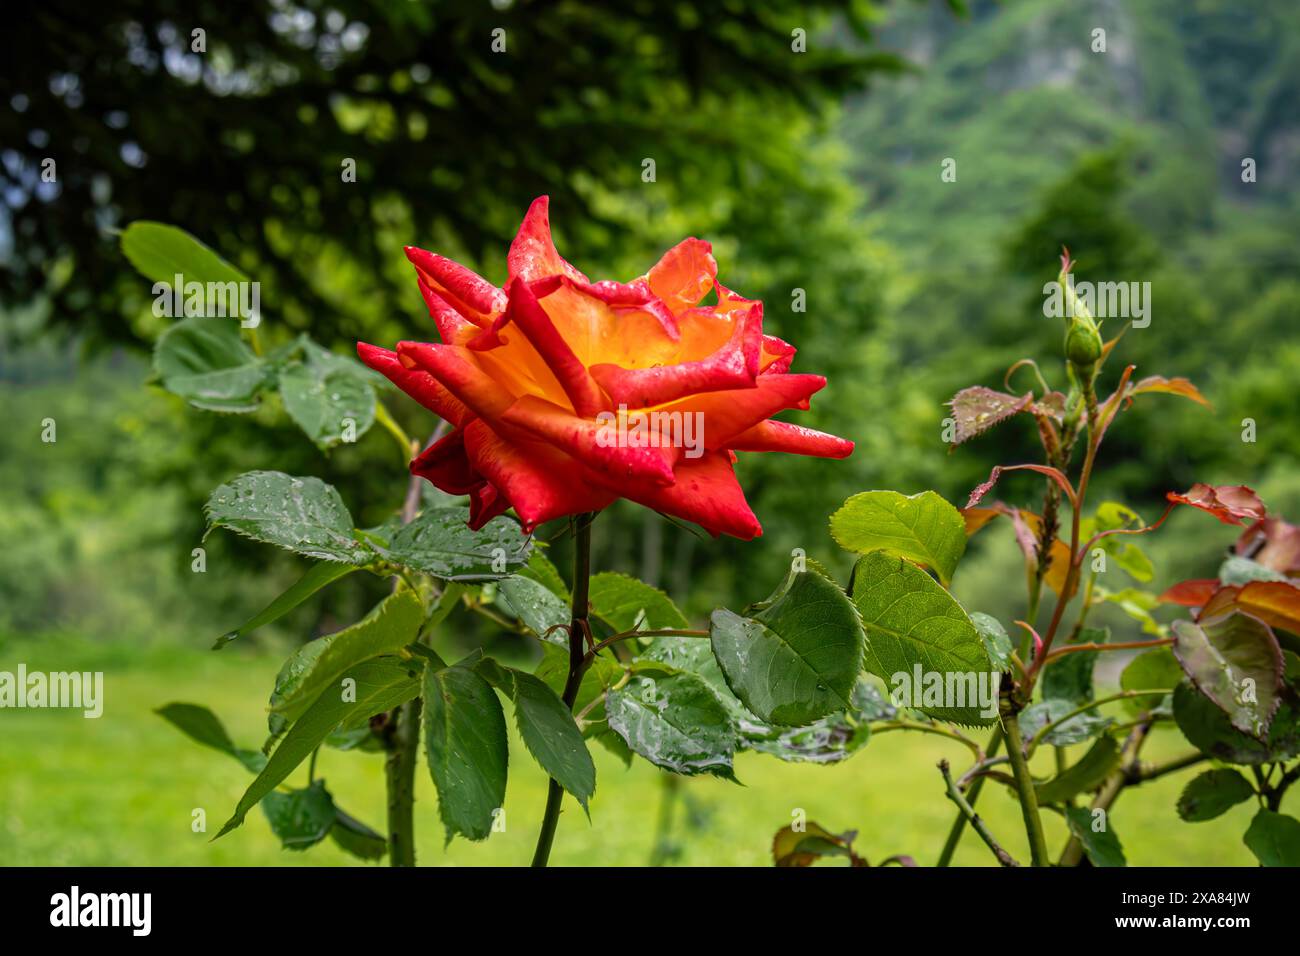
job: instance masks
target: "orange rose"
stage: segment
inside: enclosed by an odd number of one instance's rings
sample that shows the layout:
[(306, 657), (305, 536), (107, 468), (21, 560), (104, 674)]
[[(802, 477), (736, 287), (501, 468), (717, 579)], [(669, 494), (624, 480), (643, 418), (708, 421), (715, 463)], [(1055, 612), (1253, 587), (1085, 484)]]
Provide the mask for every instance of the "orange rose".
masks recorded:
[[(631, 282), (591, 281), (557, 254), (550, 235), (547, 196), (534, 200), (510, 249), (505, 291), (451, 260), (413, 247), (406, 250), (443, 343), (400, 342), (394, 351), (359, 343), (360, 358), (455, 428), (414, 460), (410, 469), (447, 493), (470, 495), (472, 528), (513, 507), (527, 531), (550, 519), (601, 509), (620, 497), (745, 540), (762, 533), (733, 471), (737, 451), (780, 451), (836, 458), (851, 454), (853, 442), (769, 417), (786, 408), (808, 409), (810, 396), (826, 384), (823, 376), (788, 373), (795, 347), (762, 332), (762, 302), (741, 297), (716, 282), (717, 267), (709, 243), (690, 237), (668, 251), (647, 274)], [(716, 288), (716, 305), (698, 304)]]

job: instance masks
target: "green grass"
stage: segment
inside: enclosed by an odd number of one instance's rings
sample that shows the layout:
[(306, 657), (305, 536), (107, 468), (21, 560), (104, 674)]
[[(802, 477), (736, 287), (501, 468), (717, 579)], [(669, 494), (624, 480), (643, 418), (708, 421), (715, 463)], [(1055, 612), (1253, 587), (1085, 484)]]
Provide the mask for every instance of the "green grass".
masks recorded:
[[(17, 865), (339, 865), (357, 862), (328, 842), (303, 853), (281, 850), (261, 813), (251, 813), (245, 826), (217, 842), (209, 842), (252, 778), (233, 760), (191, 742), (151, 712), (168, 701), (190, 701), (211, 706), (241, 746), (258, 746), (265, 736), (263, 705), (280, 660), (269, 654), (90, 644), (74, 639), (0, 644), (0, 670), (13, 670), (21, 660), (32, 670), (91, 669), (105, 672), (105, 710), (101, 720), (84, 719), (78, 711), (0, 710), (0, 864)], [(871, 860), (902, 852), (931, 865), (953, 817), (934, 764), (945, 756), (960, 770), (970, 758), (961, 745), (931, 735), (881, 733), (851, 761), (835, 766), (796, 765), (750, 754), (737, 758), (737, 773), (744, 786), (711, 779), (690, 779), (680, 788), (690, 812), (677, 814), (680, 865), (769, 865), (771, 836), (801, 807), (810, 818), (833, 830), (858, 830), (857, 848)], [(597, 747), (598, 786), (589, 822), (572, 801), (566, 802), (551, 862), (561, 865), (641, 865), (651, 858), (664, 775), (638, 759), (630, 769)], [(1254, 811), (1248, 803), (1209, 823), (1183, 824), (1173, 810), (1178, 793), (1196, 771), (1184, 771), (1122, 795), (1111, 816), (1132, 865), (1250, 865), (1255, 862), (1240, 840)], [(458, 839), (445, 848), (433, 788), (421, 766), (416, 809), (419, 862), (424, 865), (524, 865), (531, 856), (547, 782), (518, 740), (513, 741), (505, 829), (479, 845)], [(383, 831), (382, 755), (322, 751), (318, 767), (341, 807)], [(979, 808), (1013, 855), (1028, 859), (1017, 806), (1002, 788), (990, 784)], [(1188, 745), (1172, 730), (1159, 733), (1146, 753), (1151, 759), (1184, 753)], [(958, 865), (989, 865), (992, 856), (969, 832), (957, 854)], [(1060, 819), (1047, 815), (1049, 843), (1058, 849), (1065, 837)], [(192, 810), (206, 811), (207, 833), (192, 832)], [(305, 783), (305, 767), (290, 780)]]

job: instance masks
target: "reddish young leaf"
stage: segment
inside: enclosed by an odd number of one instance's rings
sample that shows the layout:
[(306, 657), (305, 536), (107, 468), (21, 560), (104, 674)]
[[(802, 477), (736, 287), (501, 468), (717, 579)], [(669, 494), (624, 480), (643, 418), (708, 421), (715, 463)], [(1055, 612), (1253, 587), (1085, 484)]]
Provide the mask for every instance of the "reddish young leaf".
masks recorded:
[(1135, 395), (1147, 392), (1159, 392), (1180, 395), (1200, 404), (1208, 408), (1212, 407), (1191, 381), (1183, 377), (1168, 378), (1161, 376), (1149, 376), (1130, 386), (1126, 397), (1130, 398)]
[(1230, 585), (1222, 587), (1213, 594), (1197, 615), (1197, 621), (1207, 620), (1236, 609), (1236, 598), (1241, 589), (1239, 586)]
[(1269, 517), (1252, 525), (1241, 535), (1235, 547), (1236, 553), (1283, 574), (1292, 575), (1300, 574), (1300, 528), (1275, 517)]
[(952, 407), (955, 429), (952, 443), (954, 447), (988, 430), (1029, 407), (1033, 397), (1032, 392), (1018, 397), (981, 386), (976, 386), (960, 390), (948, 404)]
[(1028, 470), (1042, 474), (1054, 480), (1062, 489), (1072, 504), (1077, 500), (1073, 486), (1062, 472), (1049, 466), (1033, 464), (1020, 464), (1007, 466), (996, 466), (992, 469), (989, 479), (977, 486), (973, 490), (965, 507), (970, 509), (976, 506), (987, 494), (1005, 472)]
[(1236, 604), (1273, 627), (1300, 634), (1300, 588), (1286, 582), (1254, 581), (1242, 586), (1236, 597)]
[(1172, 586), (1160, 595), (1158, 600), (1162, 603), (1168, 603), (1191, 607), (1204, 607), (1221, 585), (1217, 579), (1193, 579), (1184, 581)]
[(1190, 505), (1214, 515), (1223, 523), (1241, 525), (1244, 519), (1262, 520), (1265, 516), (1265, 506), (1252, 489), (1244, 485), (1232, 486), (1211, 486), (1197, 482), (1190, 490), (1182, 494), (1168, 492), (1167, 499), (1175, 503)]

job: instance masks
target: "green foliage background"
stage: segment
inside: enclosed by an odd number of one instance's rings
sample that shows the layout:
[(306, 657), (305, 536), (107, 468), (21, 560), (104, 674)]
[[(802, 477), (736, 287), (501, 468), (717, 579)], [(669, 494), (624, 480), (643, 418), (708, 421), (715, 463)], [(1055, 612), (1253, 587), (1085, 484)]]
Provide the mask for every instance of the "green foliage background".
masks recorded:
[[(302, 572), (298, 563), (219, 532), (207, 539), (207, 573), (189, 571), (203, 528), (200, 505), (214, 485), (255, 467), (324, 476), (337, 485), (362, 524), (400, 502), (406, 482), (391, 442), (379, 429), (324, 456), (271, 403), (253, 416), (212, 416), (148, 385), (147, 348), (169, 321), (151, 315), (149, 289), (117, 253), (113, 229), (142, 217), (183, 225), (262, 282), (267, 336), (305, 331), (341, 352), (359, 338), (383, 343), (433, 334), (400, 246), (411, 243), (449, 254), (499, 281), (507, 242), (531, 197), (548, 191), (560, 251), (594, 277), (631, 278), (685, 234), (713, 240), (724, 284), (765, 301), (769, 330), (798, 345), (797, 369), (827, 374), (831, 383), (799, 420), (858, 442), (847, 462), (746, 455), (739, 472), (766, 533), (756, 544), (709, 540), (620, 503), (597, 527), (594, 566), (656, 580), (697, 621), (722, 602), (737, 607), (768, 594), (795, 547), (845, 572), (850, 562), (826, 534), (826, 517), (847, 495), (869, 488), (934, 489), (960, 504), (993, 463), (1031, 454), (1033, 437), (1017, 422), (950, 455), (940, 436), (944, 400), (965, 384), (998, 385), (1013, 360), (1059, 351), (1059, 323), (1042, 317), (1040, 289), (1068, 244), (1080, 279), (1150, 281), (1153, 324), (1126, 334), (1118, 354), (1145, 374), (1188, 375), (1215, 410), (1158, 396), (1124, 417), (1107, 442), (1100, 490), (1154, 519), (1165, 490), (1198, 481), (1252, 484), (1275, 511), (1300, 516), (1295, 378), (1300, 287), (1300, 120), (1289, 106), (1300, 89), (1300, 13), (1292, 3), (1158, 0), (1140, 4), (1031, 0), (974, 4), (964, 17), (943, 4), (765, 3), (757, 13), (729, 3), (627, 4), (604, 16), (596, 4), (346, 3), (262, 6), (257, 16), (222, 5), (141, 4), (117, 14), (50, 2), (8, 30), (0, 121), (0, 391), (8, 423), (0, 432), (0, 669), (37, 657), (48, 640), (64, 660), (103, 659), (132, 714), (167, 700), (217, 635), (255, 611)], [(83, 722), (4, 713), (19, 745), (0, 749), (0, 803), (19, 806), (0, 830), (0, 860), (117, 862), (111, 818), (35, 820), (42, 791), (89, 759)], [(943, 800), (934, 827), (875, 823), (858, 796), (898, 760), (910, 766), (878, 813), (905, 812), (918, 788), (937, 798), (932, 740), (905, 750), (895, 737), (834, 770), (753, 765), (778, 793), (818, 792), (823, 772), (846, 780), (844, 801), (815, 813), (830, 828), (861, 827), (865, 852), (918, 852), (947, 826)], [(277, 654), (353, 620), (379, 595), (378, 584), (355, 575), (228, 655), (264, 678), (244, 701), (261, 700)], [(1023, 608), (1014, 545), (991, 531), (976, 539), (953, 584), (965, 604), (1011, 620)], [(1180, 513), (1150, 548), (1160, 583), (1211, 573), (1232, 533)], [(155, 800), (131, 773), (132, 734), (108, 733), (96, 785), (127, 794), (126, 807)], [(762, 816), (736, 794), (738, 862), (755, 862), (789, 810)], [(1124, 837), (1132, 862), (1198, 862), (1152, 819)], [(388, 399), (413, 435), (433, 424), (412, 402)], [(185, 55), (191, 25), (207, 29), (207, 57)], [(178, 751), (189, 745), (158, 721), (149, 737)], [(41, 157), (58, 158), (59, 185), (38, 182)], [(493, 27), (506, 27), (509, 54), (489, 52)], [(809, 30), (809, 53), (790, 53), (793, 28)], [(339, 181), (342, 158), (358, 159), (358, 183)], [(1003, 495), (1028, 495), (1032, 480), (1010, 476)], [(1089, 51), (1094, 27), (1107, 29), (1108, 52)], [(58, 442), (40, 443), (42, 419), (56, 419)], [(1244, 156), (1257, 160), (1258, 182), (1240, 181)], [(957, 182), (940, 181), (940, 162), (957, 159)], [(450, 639), (466, 649), (487, 639), (469, 630)], [(645, 157), (656, 159), (657, 182), (640, 181)], [(250, 690), (219, 665), (212, 680)], [(1246, 417), (1257, 422), (1258, 441), (1240, 441)], [(807, 311), (792, 311), (793, 289), (805, 290)]]

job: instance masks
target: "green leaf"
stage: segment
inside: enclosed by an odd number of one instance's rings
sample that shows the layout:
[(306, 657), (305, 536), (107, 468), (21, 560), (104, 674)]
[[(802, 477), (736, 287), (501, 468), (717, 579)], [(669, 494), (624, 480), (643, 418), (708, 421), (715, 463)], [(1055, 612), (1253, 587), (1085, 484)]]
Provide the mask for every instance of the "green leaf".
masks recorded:
[(1200, 624), (1184, 620), (1175, 621), (1173, 653), (1196, 688), (1224, 711), (1235, 728), (1262, 740), (1280, 703), (1278, 692), (1281, 685), (1283, 666), (1281, 650), (1270, 628), (1259, 619), (1235, 612)]
[(468, 509), (459, 507), (425, 508), (413, 521), (399, 529), (393, 536), (386, 555), (392, 561), (445, 580), (494, 580), (506, 577), (527, 562), (532, 548), (531, 540), (522, 533), (518, 524), (503, 516), (497, 516), (476, 532), (467, 527)]
[(846, 550), (862, 553), (882, 550), (933, 569), (944, 584), (948, 584), (965, 549), (967, 538), (964, 519), (959, 511), (935, 492), (928, 491), (908, 497), (894, 491), (869, 491), (852, 496), (830, 518), (831, 535)]
[(363, 823), (336, 807), (334, 824), (329, 833), (334, 842), (347, 852), (363, 860), (376, 860), (382, 858), (387, 851), (387, 842), (383, 836)]
[(1065, 807), (1065, 813), (1070, 830), (1079, 839), (1090, 862), (1096, 867), (1126, 867), (1127, 863), (1120, 841), (1111, 828), (1108, 814), (1097, 819), (1104, 822), (1101, 830), (1093, 830), (1093, 812), (1087, 808), (1079, 807)]
[(1258, 581), (1284, 582), (1288, 580), (1286, 575), (1274, 569), (1244, 557), (1234, 555), (1228, 557), (1221, 565), (1217, 575), (1224, 585), (1242, 586), (1251, 582)]
[(788, 726), (804, 725), (849, 706), (851, 693), (861, 671), (864, 648), (863, 632), (849, 599), (837, 585), (816, 571), (792, 571), (778, 590), (745, 618), (723, 608), (712, 613), (710, 635), (714, 655), (732, 691), (748, 709), (765, 721)]
[(1177, 803), (1178, 816), (1188, 822), (1202, 822), (1216, 818), (1232, 807), (1250, 799), (1255, 795), (1255, 790), (1247, 780), (1236, 770), (1224, 768), (1205, 771), (1192, 780), (1183, 791)]
[[(1088, 711), (1063, 721), (1043, 736), (1043, 742), (1053, 746), (1069, 746), (1097, 736), (1105, 732), (1114, 722), (1113, 718), (1101, 716)], [(1035, 704), (1025, 709), (1020, 720), (1022, 731), (1026, 739), (1031, 739), (1048, 724), (1064, 717), (1080, 706), (1072, 701), (1054, 697)]]
[(527, 565), (518, 572), (519, 575), (535, 580), (561, 599), (566, 605), (570, 602), (571, 598), (568, 588), (558, 570), (544, 553), (540, 547), (536, 547), (530, 556)]
[(1139, 546), (1130, 542), (1121, 547), (1117, 547), (1114, 553), (1115, 563), (1136, 580), (1146, 583), (1152, 580), (1154, 576), (1154, 567), (1149, 559)]
[[(866, 667), (893, 687), (903, 675), (910, 682), (918, 665), (923, 675), (941, 674), (948, 683), (948, 675), (977, 675), (992, 671), (982, 640), (970, 618), (952, 596), (920, 568), (898, 557), (876, 551), (859, 559), (853, 574), (853, 598), (867, 636)], [(923, 706), (916, 708), (934, 717), (964, 724), (987, 725), (993, 718), (982, 715), (979, 704), (958, 706)], [(970, 681), (958, 681), (966, 687)]]
[[(517, 575), (513, 575), (497, 583), (498, 594), (504, 598), (510, 611), (541, 639), (567, 646), (568, 639), (567, 630), (571, 615), (570, 607), (543, 585), (535, 580)], [(567, 626), (565, 631), (551, 630), (562, 625)]]
[[(1125, 691), (1169, 689), (1171, 693), (1184, 678), (1182, 669), (1168, 647), (1158, 647), (1138, 654), (1128, 664), (1120, 676), (1120, 688)], [(1125, 699), (1122, 704), (1126, 710), (1135, 715), (1145, 711), (1154, 711), (1167, 706), (1168, 698), (1143, 697)]]
[(595, 766), (572, 713), (554, 691), (538, 677), (516, 669), (502, 666), (488, 657), (476, 665), (476, 669), (488, 682), (508, 696), (513, 702), (517, 727), (527, 749), (547, 773), (579, 801), (585, 810), (595, 788)]
[(866, 678), (860, 678), (853, 691), (851, 708), (843, 713), (833, 714), (807, 726), (790, 729), (766, 726), (742, 710), (733, 716), (738, 728), (738, 747), (770, 755), (787, 762), (802, 762), (826, 764), (842, 761), (853, 755), (869, 742), (871, 721), (893, 718), (897, 711)]
[(347, 729), (364, 724), (374, 715), (394, 708), (419, 694), (422, 663), (391, 658), (377, 658), (354, 666), (340, 682), (340, 693), (328, 692), (322, 694), (289, 730), (240, 801), (232, 817), (217, 835), (217, 839), (241, 825), (248, 811), (277, 786), (337, 728)]
[(685, 629), (688, 625), (687, 620), (666, 593), (630, 576), (612, 572), (604, 572), (592, 576), (590, 580), (589, 597), (592, 613), (610, 625), (617, 634), (633, 630)]
[(1256, 814), (1242, 840), (1264, 867), (1300, 867), (1300, 820), (1263, 808)]
[[(596, 657), (584, 675), (574, 705), (574, 712), (581, 712), (587, 709), (597, 697), (620, 680), (625, 672), (623, 667), (605, 654)], [(567, 679), (569, 656), (567, 647), (556, 643), (547, 642), (542, 644), (543, 656), (533, 674), (545, 683), (557, 696), (561, 695)], [(588, 713), (587, 720), (593, 722), (603, 719), (605, 715), (604, 706), (597, 703)]]
[(1227, 763), (1253, 765), (1287, 760), (1300, 753), (1300, 712), (1291, 696), (1286, 696), (1272, 722), (1266, 741), (1262, 742), (1234, 728), (1224, 712), (1185, 680), (1173, 693), (1173, 716), (1179, 728), (1190, 743), (1209, 756)]
[(279, 389), (286, 411), (320, 449), (327, 450), (344, 441), (354, 441), (365, 433), (375, 421), (376, 400), (370, 372), (357, 361), (328, 351), (310, 340), (303, 341), (305, 360), (283, 367), (279, 377)]
[(261, 806), (275, 835), (279, 838), (284, 849), (304, 850), (323, 840), (335, 823), (336, 813), (334, 803), (322, 780), (317, 780), (304, 789), (286, 792), (274, 791), (267, 793), (261, 802)]
[[(1093, 672), (1097, 655), (1089, 652), (1076, 652), (1062, 657), (1046, 666), (1042, 673), (1044, 699), (1059, 699), (1068, 701), (1075, 707), (1093, 699)], [(1085, 628), (1080, 633), (1077, 643), (1090, 643), (1105, 644), (1109, 638), (1109, 632), (1103, 629)]]
[(250, 772), (259, 773), (265, 765), (266, 759), (260, 752), (239, 748), (234, 744), (220, 720), (207, 708), (196, 704), (175, 702), (156, 709), (156, 713), (197, 742), (231, 756), (240, 761)]
[(314, 640), (300, 648), (282, 667), (271, 698), (271, 709), (289, 720), (296, 719), (326, 687), (333, 685), (351, 667), (368, 659), (395, 652), (417, 639), (423, 620), (423, 605), (411, 590), (403, 589), (387, 597), (360, 621), (340, 631)]
[(121, 249), (134, 268), (147, 278), (159, 282), (173, 282), (177, 274), (182, 275), (185, 282), (247, 282), (249, 278), (208, 247), (186, 231), (177, 227), (153, 221), (141, 220), (129, 224), (120, 236)]
[(981, 612), (971, 612), (969, 616), (984, 646), (985, 651), (995, 670), (1000, 672), (1005, 671), (1011, 666), (1011, 655), (1014, 649), (1011, 639), (1002, 624), (996, 618)]
[(1035, 791), (1040, 804), (1049, 804), (1063, 802), (1080, 793), (1097, 789), (1110, 773), (1119, 765), (1121, 756), (1119, 745), (1111, 736), (1101, 736), (1078, 762), (1046, 782), (1035, 783)]
[(314, 477), (295, 477), (273, 471), (254, 471), (242, 475), (218, 487), (209, 498), (205, 510), (211, 527), (224, 527), (248, 537), (316, 559), (362, 565), (375, 559), (375, 552), (354, 537), (352, 518), (336, 489)]
[(729, 716), (709, 686), (697, 675), (669, 670), (653, 676), (642, 674), (633, 676), (625, 687), (608, 692), (606, 706), (610, 727), (625, 741), (630, 749), (660, 768), (684, 775), (708, 773), (729, 779), (733, 778), (732, 761), (735, 747), (734, 732)]
[(423, 723), (427, 762), (438, 793), (439, 812), (446, 831), (446, 843), (458, 833), (474, 841), (488, 837), (497, 813), (504, 804), (507, 777), (508, 749), (506, 725), (500, 701), (488, 683), (470, 667), (459, 665), (438, 670), (431, 667), (425, 672)]
[(153, 358), (154, 370), (164, 388), (199, 408), (216, 412), (239, 413), (251, 412), (259, 406), (261, 390), (268, 384), (270, 369), (241, 338), (238, 320), (234, 318), (192, 317), (183, 320), (167, 328), (156, 342)]
[(313, 594), (329, 584), (357, 570), (355, 566), (339, 564), (332, 562), (324, 562), (314, 565), (293, 585), (273, 600), (270, 604), (239, 627), (221, 636), (214, 644), (213, 649), (220, 649), (230, 642), (251, 633), (257, 629), (278, 619), (299, 605)]
[(1156, 620), (1150, 612), (1160, 604), (1156, 596), (1134, 588), (1127, 588), (1114, 592), (1098, 587), (1093, 591), (1097, 599), (1116, 604), (1128, 616), (1141, 624), (1144, 632), (1159, 637), (1164, 637), (1167, 629)]

